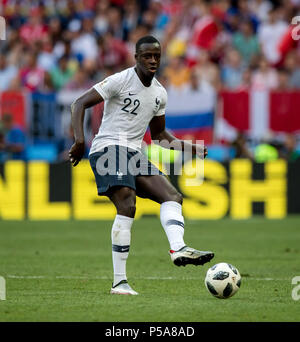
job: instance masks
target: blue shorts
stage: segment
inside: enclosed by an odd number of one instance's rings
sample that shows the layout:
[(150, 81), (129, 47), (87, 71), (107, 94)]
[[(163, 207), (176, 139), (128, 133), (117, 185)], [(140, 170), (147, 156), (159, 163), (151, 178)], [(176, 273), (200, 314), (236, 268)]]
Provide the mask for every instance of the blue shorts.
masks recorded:
[(136, 190), (136, 177), (141, 176), (160, 175), (164, 175), (160, 170), (151, 163), (145, 155), (137, 151), (121, 145), (111, 145), (104, 148), (103, 151), (94, 153), (89, 156), (90, 164), (94, 173), (97, 186), (98, 194), (100, 196), (109, 195), (111, 188), (116, 186), (129, 187)]

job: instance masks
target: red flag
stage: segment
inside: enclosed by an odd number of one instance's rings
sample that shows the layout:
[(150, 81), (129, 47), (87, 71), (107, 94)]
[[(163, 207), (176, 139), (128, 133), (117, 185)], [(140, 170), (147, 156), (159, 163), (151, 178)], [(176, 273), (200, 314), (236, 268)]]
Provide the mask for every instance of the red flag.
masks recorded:
[(247, 131), (249, 128), (249, 93), (246, 91), (225, 91), (220, 94), (223, 101), (223, 116), (226, 121), (232, 126), (241, 131)]
[(14, 117), (14, 122), (23, 128), (25, 128), (26, 124), (26, 117), (25, 119), (26, 113), (25, 114), (26, 107), (25, 96), (21, 93), (23, 92), (11, 91), (6, 91), (1, 93), (0, 98), (0, 112), (1, 116), (4, 114), (10, 114)]
[(299, 113), (300, 103), (300, 96), (299, 92), (291, 91), (279, 92), (275, 91), (270, 93), (270, 130), (277, 132), (295, 132), (300, 130), (300, 117)]

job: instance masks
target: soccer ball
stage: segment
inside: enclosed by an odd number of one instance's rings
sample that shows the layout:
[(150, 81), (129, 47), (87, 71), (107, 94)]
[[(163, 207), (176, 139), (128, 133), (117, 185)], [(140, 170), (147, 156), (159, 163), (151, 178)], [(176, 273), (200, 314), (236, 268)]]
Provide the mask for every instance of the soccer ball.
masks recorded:
[(232, 265), (228, 263), (222, 262), (215, 265), (208, 269), (205, 279), (205, 285), (209, 292), (214, 296), (218, 298), (224, 299), (228, 298), (232, 296), (237, 292), (240, 287), (241, 283), (241, 277), (239, 271)]

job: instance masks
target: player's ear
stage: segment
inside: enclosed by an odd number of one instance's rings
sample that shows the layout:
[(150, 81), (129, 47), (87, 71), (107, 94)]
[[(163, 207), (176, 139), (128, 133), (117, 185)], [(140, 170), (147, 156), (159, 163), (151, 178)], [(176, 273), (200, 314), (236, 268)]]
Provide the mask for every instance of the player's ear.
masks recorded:
[(136, 52), (134, 56), (135, 58), (136, 61), (138, 57), (138, 54)]

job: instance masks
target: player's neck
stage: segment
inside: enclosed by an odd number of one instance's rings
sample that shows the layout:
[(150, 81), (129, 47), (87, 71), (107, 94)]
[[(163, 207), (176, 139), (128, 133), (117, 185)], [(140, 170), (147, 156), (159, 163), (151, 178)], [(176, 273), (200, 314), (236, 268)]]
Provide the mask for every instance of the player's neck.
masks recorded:
[(154, 75), (151, 77), (147, 76), (143, 73), (142, 72), (141, 70), (136, 67), (134, 69), (138, 76), (140, 80), (143, 84), (146, 88), (147, 87), (151, 86), (152, 80), (154, 76)]

